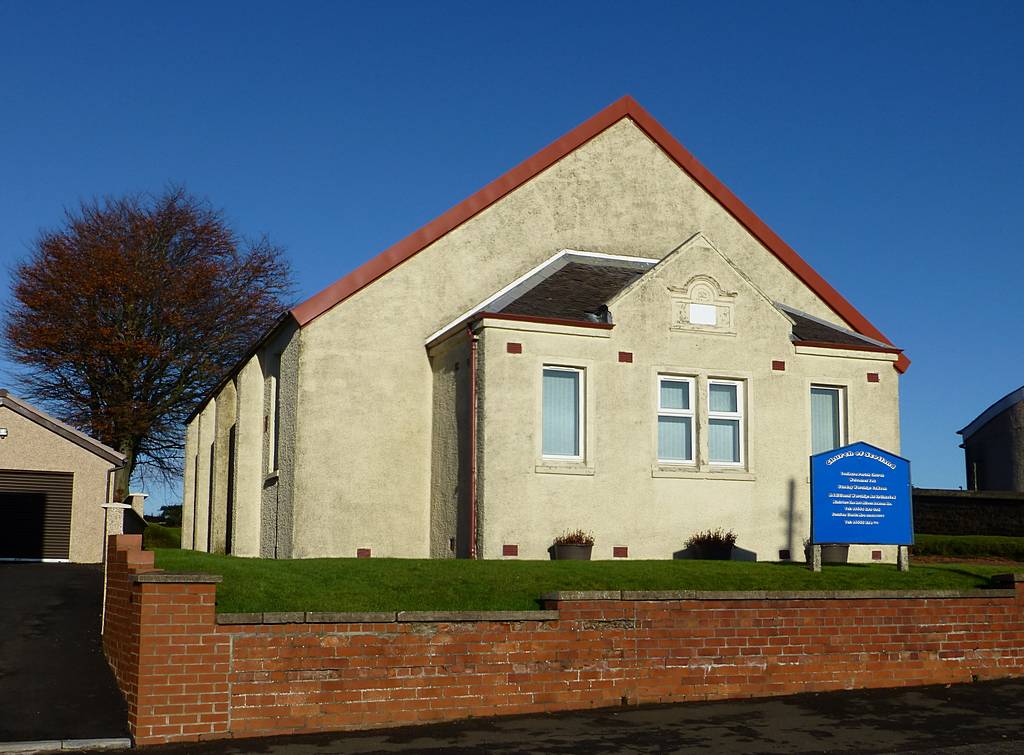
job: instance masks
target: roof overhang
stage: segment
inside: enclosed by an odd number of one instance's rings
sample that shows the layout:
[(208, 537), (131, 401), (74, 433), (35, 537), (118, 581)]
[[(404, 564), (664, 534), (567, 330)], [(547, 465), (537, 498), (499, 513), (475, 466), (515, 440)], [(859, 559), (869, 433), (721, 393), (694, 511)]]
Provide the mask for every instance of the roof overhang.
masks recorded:
[(986, 424), (1004, 411), (1014, 405), (1024, 400), (1024, 386), (1011, 392), (990, 406), (971, 422), (961, 430), (957, 431), (966, 440), (972, 435), (982, 428)]

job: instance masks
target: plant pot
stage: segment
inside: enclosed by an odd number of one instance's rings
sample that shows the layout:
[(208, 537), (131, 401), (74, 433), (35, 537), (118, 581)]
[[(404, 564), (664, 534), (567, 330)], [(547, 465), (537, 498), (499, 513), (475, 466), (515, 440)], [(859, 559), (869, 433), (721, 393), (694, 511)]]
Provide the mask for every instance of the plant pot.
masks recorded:
[(694, 558), (700, 560), (731, 560), (733, 546), (721, 544), (711, 544), (705, 543), (694, 546)]
[(556, 560), (591, 560), (592, 549), (593, 545), (567, 544), (556, 544), (554, 547), (554, 555)]
[[(821, 545), (821, 564), (843, 564), (848, 563), (849, 545)], [(805, 546), (805, 559), (809, 564), (812, 559), (812, 546)]]
[(849, 545), (822, 545), (822, 564), (844, 564), (848, 562)]

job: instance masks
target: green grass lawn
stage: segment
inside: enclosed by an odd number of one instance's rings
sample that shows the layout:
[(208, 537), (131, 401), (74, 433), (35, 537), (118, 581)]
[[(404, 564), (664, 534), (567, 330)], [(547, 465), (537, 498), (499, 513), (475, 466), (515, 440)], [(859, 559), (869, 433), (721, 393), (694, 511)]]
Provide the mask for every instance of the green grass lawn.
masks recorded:
[(857, 565), (825, 566), (822, 573), (811, 573), (804, 565), (726, 561), (532, 561), (389, 559), (333, 559), (279, 560), (250, 559), (158, 548), (155, 565), (169, 571), (197, 571), (224, 575), (224, 582), (218, 586), (218, 612), (440, 610), (526, 610), (539, 608), (540, 594), (558, 590), (808, 590), (907, 589), (967, 589), (987, 586), (989, 575), (1010, 571), (1006, 566), (946, 564), (913, 567), (909, 573), (899, 573), (894, 565)]
[(181, 540), (181, 527), (171, 527), (154, 523), (149, 523), (143, 533), (143, 547), (148, 550), (152, 550), (160, 548), (180, 548)]
[(996, 557), (1020, 561), (1024, 561), (1024, 537), (965, 535), (958, 536), (917, 534), (913, 548), (914, 555), (969, 556)]

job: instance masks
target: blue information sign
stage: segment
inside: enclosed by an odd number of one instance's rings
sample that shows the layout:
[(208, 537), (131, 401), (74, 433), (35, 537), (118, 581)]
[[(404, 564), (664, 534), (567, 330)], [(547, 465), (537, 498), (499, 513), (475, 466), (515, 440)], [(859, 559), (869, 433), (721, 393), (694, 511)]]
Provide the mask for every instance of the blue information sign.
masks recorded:
[(875, 544), (908, 545), (913, 544), (913, 519), (909, 461), (864, 442), (859, 442), (810, 457), (811, 475), (811, 539), (814, 544)]

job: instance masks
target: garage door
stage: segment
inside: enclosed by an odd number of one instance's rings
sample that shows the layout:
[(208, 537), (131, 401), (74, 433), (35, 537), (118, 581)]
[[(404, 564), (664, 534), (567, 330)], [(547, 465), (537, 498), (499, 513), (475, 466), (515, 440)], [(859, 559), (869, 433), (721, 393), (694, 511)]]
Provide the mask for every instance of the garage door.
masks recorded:
[(69, 559), (73, 477), (73, 473), (9, 471), (0, 470), (0, 559)]

